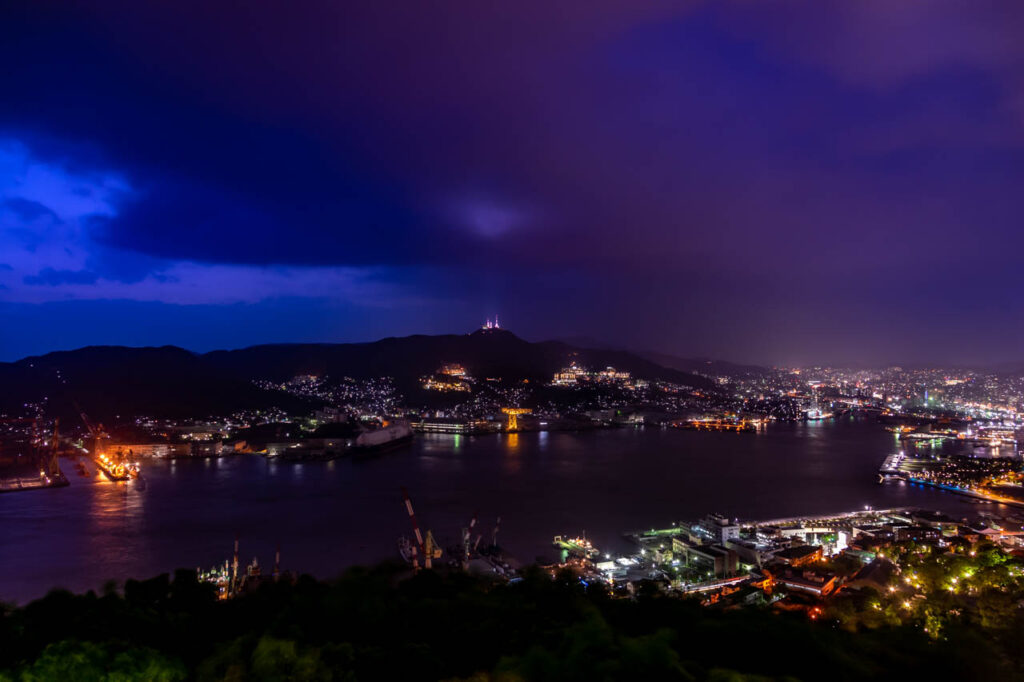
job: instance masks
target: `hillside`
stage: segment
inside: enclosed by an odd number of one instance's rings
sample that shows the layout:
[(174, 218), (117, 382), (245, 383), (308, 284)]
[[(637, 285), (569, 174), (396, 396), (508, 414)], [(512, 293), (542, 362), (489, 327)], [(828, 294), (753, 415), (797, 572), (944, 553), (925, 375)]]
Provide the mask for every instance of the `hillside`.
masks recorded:
[(104, 346), (57, 352), (0, 365), (0, 383), (6, 388), (0, 399), (0, 410), (13, 411), (23, 404), (48, 398), (54, 414), (75, 415), (74, 402), (80, 403), (95, 419), (110, 419), (117, 415), (201, 416), (276, 405), (286, 409), (301, 405), (284, 394), (262, 391), (250, 382), (258, 378), (282, 381), (301, 374), (359, 378), (393, 376), (400, 391), (409, 392), (418, 384), (419, 377), (431, 373), (444, 363), (462, 363), (473, 376), (515, 380), (548, 381), (557, 370), (572, 361), (592, 368), (616, 367), (647, 379), (660, 379), (704, 389), (713, 387), (709, 379), (665, 367), (626, 351), (582, 349), (557, 341), (530, 343), (505, 330), (481, 330), (467, 335), (413, 336), (350, 344), (277, 344), (199, 354), (175, 347), (139, 348)]
[(24, 403), (47, 401), (47, 413), (78, 422), (77, 403), (95, 420), (107, 423), (121, 416), (152, 415), (174, 418), (225, 414), (238, 410), (263, 408), (275, 405), (285, 408), (301, 406), (297, 399), (259, 389), (246, 378), (221, 369), (200, 355), (172, 346), (137, 348), (114, 346), (97, 346), (27, 358), (14, 363), (0, 363), (0, 383), (4, 388), (0, 398), (0, 412), (19, 412)]
[(769, 369), (761, 366), (745, 364), (739, 364), (726, 361), (703, 358), (682, 358), (667, 354), (652, 352), (637, 353), (642, 357), (667, 368), (707, 375), (735, 377), (742, 376), (762, 376), (770, 373)]
[(467, 335), (414, 336), (384, 339), (370, 343), (261, 345), (240, 350), (211, 352), (204, 357), (217, 367), (242, 375), (284, 380), (299, 374), (310, 374), (367, 378), (388, 375), (394, 377), (400, 385), (418, 382), (419, 377), (434, 372), (443, 363), (461, 363), (473, 375), (479, 377), (498, 377), (509, 380), (547, 381), (557, 371), (572, 361), (594, 368), (614, 367), (628, 371), (641, 378), (666, 380), (701, 388), (711, 388), (711, 383), (705, 378), (667, 368), (626, 351), (583, 349), (555, 341), (534, 343), (528, 342), (505, 330), (479, 330)]
[(238, 599), (218, 602), (211, 585), (198, 583), (193, 569), (142, 581), (128, 580), (122, 589), (76, 596), (59, 590), (22, 608), (8, 609), (0, 624), (0, 680), (145, 680), (458, 680), (483, 682), (632, 680), (742, 682), (959, 680), (1020, 680), (1019, 615), (1011, 608), (1002, 624), (980, 628), (977, 618), (944, 630), (941, 642), (932, 641), (918, 626), (892, 625), (853, 632), (837, 626), (838, 607), (819, 622), (770, 608), (704, 609), (695, 600), (661, 597), (652, 583), (633, 599), (612, 599), (601, 583), (587, 585), (567, 571), (553, 579), (534, 568), (517, 584), (501, 585), (462, 574), (425, 571), (410, 579), (400, 566), (354, 569), (330, 584), (307, 577), (270, 583)]
[[(772, 371), (765, 367), (751, 364), (742, 364), (707, 358), (688, 358), (660, 352), (640, 350), (636, 351), (628, 351), (639, 357), (666, 368), (688, 373), (694, 373), (703, 375), (736, 377), (743, 376), (762, 376), (768, 374)], [(599, 340), (587, 337), (571, 337), (560, 340), (566, 344), (582, 348), (593, 349), (611, 349), (610, 345)]]

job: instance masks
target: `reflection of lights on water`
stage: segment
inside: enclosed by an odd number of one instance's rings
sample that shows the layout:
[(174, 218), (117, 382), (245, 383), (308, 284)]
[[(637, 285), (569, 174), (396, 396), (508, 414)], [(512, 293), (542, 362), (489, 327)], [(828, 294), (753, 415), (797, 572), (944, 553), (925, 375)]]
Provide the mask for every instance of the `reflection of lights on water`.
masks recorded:
[(454, 449), (459, 449), (462, 444), (462, 438), (461, 434), (454, 434), (453, 445)]
[(540, 431), (538, 435), (538, 443), (540, 450), (545, 450), (547, 446), (548, 442), (548, 431)]
[(517, 473), (521, 470), (522, 464), (522, 459), (517, 451), (519, 446), (519, 434), (515, 433), (509, 433), (505, 435), (506, 451), (506, 455), (503, 459), (503, 468), (506, 473)]

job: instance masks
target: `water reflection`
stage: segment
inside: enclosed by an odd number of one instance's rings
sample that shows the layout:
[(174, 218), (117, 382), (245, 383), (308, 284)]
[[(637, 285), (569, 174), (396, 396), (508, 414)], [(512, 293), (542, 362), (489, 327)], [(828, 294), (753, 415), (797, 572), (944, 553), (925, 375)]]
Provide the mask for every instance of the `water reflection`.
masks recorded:
[(100, 562), (108, 566), (107, 578), (131, 575), (138, 569), (139, 562), (147, 553), (150, 539), (145, 532), (146, 497), (144, 484), (140, 485), (138, 479), (116, 482), (103, 478), (94, 479), (88, 483), (88, 511), (82, 535), (88, 547), (88, 554), (93, 561)]
[(502, 472), (508, 474), (519, 474), (522, 470), (522, 459), (519, 452), (520, 440), (519, 434), (514, 432), (504, 435), (503, 442), (505, 455), (502, 460)]

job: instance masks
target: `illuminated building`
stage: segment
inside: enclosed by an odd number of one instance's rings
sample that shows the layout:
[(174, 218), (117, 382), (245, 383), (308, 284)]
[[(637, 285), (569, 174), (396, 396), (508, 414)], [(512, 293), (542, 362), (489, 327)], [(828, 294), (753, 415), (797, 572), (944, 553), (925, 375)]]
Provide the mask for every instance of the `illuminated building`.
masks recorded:
[(441, 366), (434, 375), (422, 378), (421, 383), (424, 389), (445, 392), (449, 391), (468, 392), (472, 389), (469, 383), (472, 379), (461, 364), (453, 363), (448, 363)]
[(465, 369), (462, 365), (454, 363), (450, 363), (442, 366), (439, 373), (449, 376), (460, 377), (466, 377), (467, 373)]
[(795, 545), (775, 552), (774, 557), (777, 561), (794, 567), (798, 567), (816, 563), (822, 561), (823, 557), (823, 549), (821, 546), (801, 545)]
[(629, 372), (619, 371), (612, 367), (608, 367), (604, 370), (597, 373), (596, 378), (600, 381), (623, 382), (628, 382), (632, 376)]
[(603, 371), (593, 372), (579, 366), (574, 362), (569, 366), (564, 368), (559, 372), (554, 374), (552, 385), (559, 386), (571, 386), (586, 382), (595, 382), (627, 384), (631, 381), (631, 373), (617, 370), (613, 367), (607, 367)]
[(451, 381), (432, 377), (426, 377), (422, 382), (422, 386), (425, 390), (429, 390), (447, 392), (451, 391), (460, 392), (470, 392), (470, 385), (462, 381), (456, 380)]
[(589, 376), (589, 372), (585, 369), (578, 366), (573, 362), (569, 367), (563, 368), (562, 371), (554, 375), (553, 384), (562, 386), (573, 385), (577, 384), (581, 380), (586, 380)]
[(412, 429), (417, 432), (428, 433), (473, 434), (494, 432), (500, 430), (500, 422), (481, 420), (466, 420), (450, 418), (436, 418), (424, 417), (417, 421), (410, 422)]
[(674, 537), (672, 541), (672, 548), (673, 556), (689, 564), (694, 563), (707, 567), (714, 576), (723, 577), (734, 575), (738, 567), (738, 556), (735, 552), (719, 544), (699, 544), (686, 538)]

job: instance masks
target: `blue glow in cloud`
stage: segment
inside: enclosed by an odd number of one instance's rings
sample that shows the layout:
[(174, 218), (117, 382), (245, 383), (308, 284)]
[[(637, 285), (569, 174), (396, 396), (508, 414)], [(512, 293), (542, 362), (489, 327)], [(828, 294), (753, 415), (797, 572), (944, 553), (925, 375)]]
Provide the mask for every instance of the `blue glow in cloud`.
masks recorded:
[(26, 144), (9, 138), (0, 141), (0, 249), (5, 267), (0, 268), (0, 301), (19, 303), (40, 303), (69, 300), (120, 300), (153, 301), (183, 305), (248, 303), (283, 297), (298, 297), (357, 300), (364, 305), (386, 305), (403, 298), (405, 293), (381, 280), (376, 268), (323, 266), (316, 267), (199, 263), (184, 259), (156, 258), (103, 241), (105, 223), (118, 217), (124, 206), (136, 199), (131, 183), (121, 174), (110, 171), (83, 171), (79, 163), (73, 169), (35, 158)]

